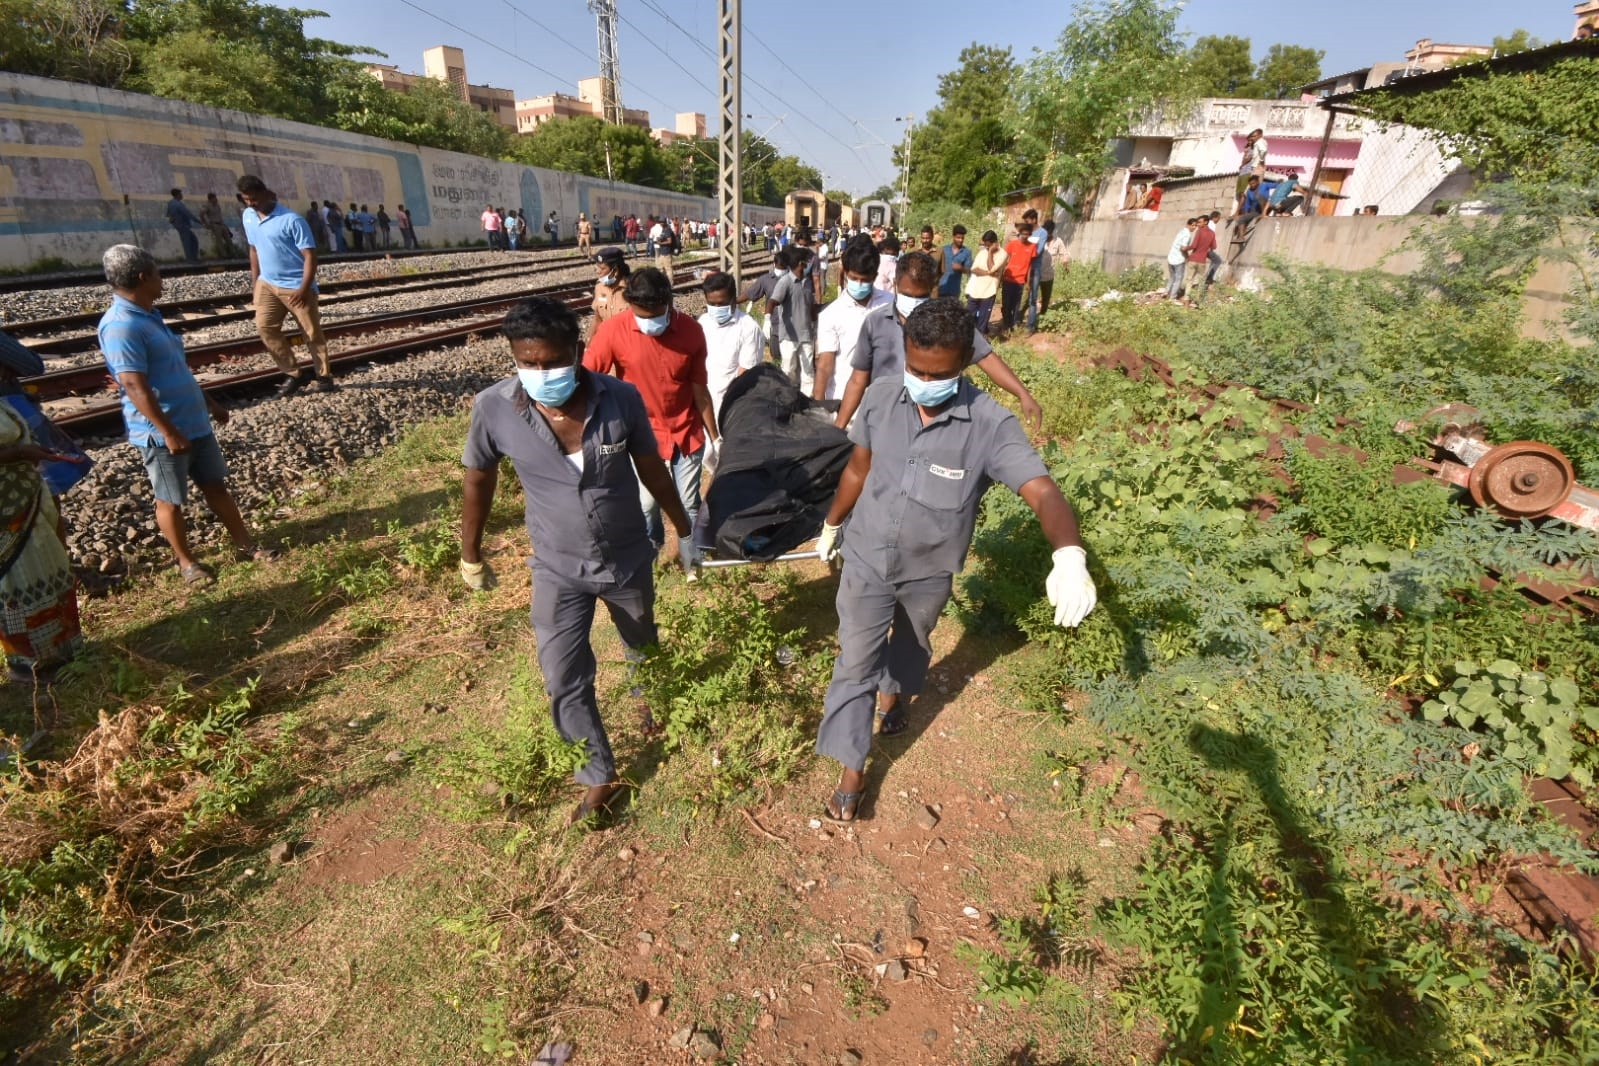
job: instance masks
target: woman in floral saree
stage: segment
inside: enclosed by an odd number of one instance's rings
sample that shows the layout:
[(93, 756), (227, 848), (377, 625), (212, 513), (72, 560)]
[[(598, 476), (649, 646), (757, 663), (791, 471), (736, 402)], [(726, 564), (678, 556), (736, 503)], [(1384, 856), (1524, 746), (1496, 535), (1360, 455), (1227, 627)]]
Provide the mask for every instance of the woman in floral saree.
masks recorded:
[(8, 404), (0, 403), (0, 643), (6, 656), (9, 676), (16, 681), (50, 682), (56, 670), (76, 653), (81, 643), (75, 584), (67, 551), (59, 536), (56, 501), (42, 481), (37, 464), (72, 459), (35, 444), (21, 416)]

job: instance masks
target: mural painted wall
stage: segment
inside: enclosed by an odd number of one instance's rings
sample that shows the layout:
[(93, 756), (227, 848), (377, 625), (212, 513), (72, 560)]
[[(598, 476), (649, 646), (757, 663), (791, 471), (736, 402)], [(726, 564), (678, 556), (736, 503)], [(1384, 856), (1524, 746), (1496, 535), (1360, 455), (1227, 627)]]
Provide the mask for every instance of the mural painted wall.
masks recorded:
[[(563, 237), (571, 236), (579, 211), (597, 220), (604, 239), (613, 215), (650, 214), (712, 219), (718, 210), (714, 200), (507, 163), (238, 112), (66, 82), (0, 73), (0, 267), (20, 268), (50, 257), (78, 264), (96, 264), (106, 246), (137, 242), (165, 260), (181, 258), (180, 239), (164, 218), (170, 188), (179, 187), (196, 213), (208, 192), (216, 192), (231, 227), (240, 230), (233, 182), (242, 173), (258, 173), (286, 204), (302, 212), (315, 200), (410, 209), (420, 240), (442, 246), (482, 237), (478, 220), (486, 205), (523, 210), (536, 236), (549, 210), (559, 213)], [(760, 221), (781, 216), (781, 208), (746, 206), (745, 220)]]

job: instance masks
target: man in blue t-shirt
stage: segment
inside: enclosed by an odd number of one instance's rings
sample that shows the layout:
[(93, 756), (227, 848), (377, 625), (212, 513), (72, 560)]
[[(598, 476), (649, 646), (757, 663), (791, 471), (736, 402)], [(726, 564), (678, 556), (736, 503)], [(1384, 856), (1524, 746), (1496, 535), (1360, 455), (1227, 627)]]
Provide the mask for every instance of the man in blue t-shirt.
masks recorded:
[(165, 213), (169, 222), (178, 233), (186, 260), (196, 263), (199, 259), (199, 240), (193, 231), (194, 227), (202, 225), (201, 221), (188, 207), (183, 201), (182, 189), (173, 188)]
[(944, 247), (943, 258), (944, 270), (938, 285), (937, 296), (960, 298), (964, 277), (970, 273), (973, 259), (971, 250), (966, 248), (964, 244), (967, 231), (963, 225), (957, 224), (952, 228), (952, 242)]
[(292, 347), (281, 330), (285, 316), (292, 314), (306, 337), (315, 368), (314, 391), (331, 392), (334, 388), (326, 341), (322, 331), (315, 276), (317, 263), (316, 243), (305, 218), (279, 203), (275, 194), (258, 176), (247, 174), (238, 179), (237, 188), (246, 205), (242, 215), (245, 236), (249, 245), (256, 323), (262, 342), (287, 378), (277, 391), (280, 397), (288, 397), (312, 380), (311, 368), (298, 369)]
[(196, 484), (233, 541), (238, 561), (275, 559), (277, 552), (257, 546), (225, 484), (228, 471), (211, 422), (226, 426), (229, 414), (202, 391), (188, 366), (181, 342), (153, 307), (163, 288), (159, 270), (149, 251), (127, 244), (112, 246), (103, 256), (104, 273), (114, 292), (112, 303), (99, 322), (98, 341), (108, 368), (122, 391), (123, 412), (130, 442), (139, 449), (154, 489), (157, 525), (174, 552), (181, 576), (189, 584), (209, 584), (214, 578), (210, 569), (195, 559), (188, 544), (183, 509), (190, 479)]

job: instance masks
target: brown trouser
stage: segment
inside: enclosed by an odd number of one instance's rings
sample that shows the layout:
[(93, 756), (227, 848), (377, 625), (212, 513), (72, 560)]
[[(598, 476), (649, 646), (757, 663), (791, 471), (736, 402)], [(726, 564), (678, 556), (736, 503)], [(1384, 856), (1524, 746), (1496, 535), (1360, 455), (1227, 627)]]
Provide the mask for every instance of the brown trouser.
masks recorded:
[(326, 341), (322, 331), (317, 293), (313, 291), (302, 301), (296, 290), (280, 288), (272, 285), (264, 279), (258, 279), (254, 291), (255, 321), (261, 339), (279, 369), (290, 374), (296, 373), (297, 366), (292, 347), (282, 328), (285, 317), (291, 314), (304, 333), (317, 376), (325, 377), (332, 376)]

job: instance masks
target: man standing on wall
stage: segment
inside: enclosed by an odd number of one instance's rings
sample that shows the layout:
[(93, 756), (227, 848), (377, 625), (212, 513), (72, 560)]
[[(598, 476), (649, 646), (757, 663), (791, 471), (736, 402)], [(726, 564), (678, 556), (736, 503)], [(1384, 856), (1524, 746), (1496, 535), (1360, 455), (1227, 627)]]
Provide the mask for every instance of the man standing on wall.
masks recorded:
[(293, 351), (281, 328), (285, 317), (292, 314), (306, 337), (315, 370), (315, 392), (334, 392), (326, 340), (322, 332), (316, 283), (317, 255), (314, 239), (304, 219), (278, 202), (276, 195), (258, 176), (247, 174), (238, 178), (237, 187), (248, 208), (243, 213), (244, 232), (249, 245), (256, 323), (261, 339), (276, 364), (289, 377), (277, 390), (279, 397), (289, 397), (312, 379), (311, 369), (298, 372)]
[(185, 259), (191, 262), (199, 262), (199, 243), (197, 237), (193, 231), (194, 227), (202, 225), (201, 221), (188, 207), (183, 201), (182, 189), (174, 188), (170, 190), (172, 197), (166, 208), (166, 218), (177, 232), (183, 249)]

